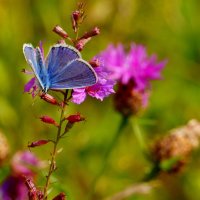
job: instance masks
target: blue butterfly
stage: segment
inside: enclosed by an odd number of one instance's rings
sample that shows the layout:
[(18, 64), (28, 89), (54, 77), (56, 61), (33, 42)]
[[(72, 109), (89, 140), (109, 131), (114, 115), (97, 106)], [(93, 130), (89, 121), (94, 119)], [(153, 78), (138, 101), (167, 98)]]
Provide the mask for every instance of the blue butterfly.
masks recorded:
[(81, 57), (80, 52), (73, 47), (65, 44), (58, 44), (51, 46), (50, 50), (46, 59), (44, 60), (42, 53), (39, 47), (35, 48), (30, 44), (23, 44), (23, 52), (27, 62), (31, 67), (37, 79), (42, 90), (46, 93), (50, 89), (57, 89), (55, 90), (64, 89), (82, 88), (84, 87), (94, 85), (97, 81), (97, 76), (93, 68), (85, 61)]

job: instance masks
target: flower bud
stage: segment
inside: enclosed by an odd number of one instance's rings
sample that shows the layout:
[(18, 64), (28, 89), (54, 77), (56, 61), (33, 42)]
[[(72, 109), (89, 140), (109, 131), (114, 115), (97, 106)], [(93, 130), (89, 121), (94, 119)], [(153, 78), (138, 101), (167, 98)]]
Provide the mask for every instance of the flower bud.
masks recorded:
[(100, 62), (99, 59), (94, 59), (90, 61), (89, 62), (89, 63), (93, 68), (98, 67), (100, 66)]
[(52, 96), (46, 93), (41, 93), (40, 95), (41, 99), (42, 99), (47, 102), (54, 105), (59, 105), (59, 104), (56, 99)]
[(31, 179), (29, 178), (25, 178), (25, 183), (27, 187), (28, 191), (28, 194), (29, 200), (41, 200), (43, 199), (43, 195), (42, 191), (38, 190), (35, 186), (35, 185)]
[(58, 127), (59, 126), (57, 122), (52, 118), (48, 116), (44, 116), (40, 117), (41, 121), (48, 124), (52, 124)]
[(75, 33), (77, 32), (78, 25), (78, 21), (79, 21), (81, 15), (80, 11), (76, 10), (78, 11), (74, 11), (71, 16), (72, 27)]
[(66, 200), (66, 196), (62, 191), (61, 193), (57, 195), (57, 196), (52, 199), (54, 200)]
[(76, 115), (71, 115), (64, 119), (68, 120), (68, 122), (74, 124), (72, 123), (83, 121), (85, 120), (85, 118), (79, 115), (81, 114), (77, 113)]
[(62, 39), (57, 42), (58, 44), (62, 44), (66, 45), (66, 44), (65, 40)]
[(87, 39), (95, 36), (100, 34), (100, 29), (97, 27), (94, 28), (90, 31), (85, 33), (80, 39)]
[(60, 26), (56, 25), (53, 29), (54, 32), (60, 36), (65, 39), (69, 36), (68, 35)]
[(85, 38), (78, 40), (78, 41), (75, 45), (76, 49), (79, 49), (77, 50), (82, 51), (86, 43), (90, 41), (91, 38), (83, 39)]
[(34, 148), (35, 147), (44, 145), (48, 143), (50, 141), (48, 140), (37, 140), (39, 141), (35, 141), (28, 145), (29, 148)]

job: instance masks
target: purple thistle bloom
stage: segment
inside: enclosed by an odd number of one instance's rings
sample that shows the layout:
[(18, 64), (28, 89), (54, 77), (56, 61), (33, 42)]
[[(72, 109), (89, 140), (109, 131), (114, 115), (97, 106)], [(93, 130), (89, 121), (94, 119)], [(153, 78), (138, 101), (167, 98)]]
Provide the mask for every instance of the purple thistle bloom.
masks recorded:
[(130, 52), (126, 53), (123, 46), (120, 43), (116, 48), (112, 45), (108, 46), (108, 48), (100, 54), (101, 59), (104, 60), (104, 64), (111, 72), (111, 77), (115, 80), (119, 81), (123, 84), (128, 84), (129, 81), (133, 81), (135, 85), (134, 89), (139, 90), (146, 90), (150, 85), (150, 81), (153, 80), (159, 79), (161, 78), (160, 73), (161, 71), (164, 67), (166, 63), (166, 60), (161, 62), (157, 63), (157, 59), (156, 55), (148, 56), (145, 47), (141, 45), (131, 44)]
[(6, 181), (5, 179), (4, 181), (0, 188), (0, 199), (7, 200), (17, 199), (18, 200), (28, 200), (28, 190), (25, 184), (24, 178), (19, 176), (15, 176), (11, 175), (12, 176), (7, 177)]
[(77, 89), (73, 89), (72, 100), (73, 103), (79, 104), (83, 102), (88, 94), (90, 96), (100, 100), (103, 101), (104, 98), (115, 92), (113, 88), (115, 84), (115, 81), (111, 79), (110, 78), (110, 72), (100, 63), (100, 65), (99, 66), (94, 68), (95, 71), (98, 77), (98, 82), (94, 85), (84, 88)]
[(11, 164), (11, 174), (1, 183), (0, 188), (0, 199), (7, 200), (15, 199), (18, 200), (28, 200), (28, 190), (26, 185), (25, 184), (25, 177), (34, 178), (36, 174), (37, 173), (33, 170), (36, 169), (40, 169), (42, 166), (43, 168), (42, 164), (34, 154), (28, 151), (23, 151), (25, 152), (17, 152), (12, 159)]
[[(157, 57), (154, 55), (148, 56), (145, 47), (141, 45), (137, 45), (132, 42), (129, 52), (125, 52), (124, 48), (122, 44), (117, 45), (116, 47), (113, 45), (109, 45), (105, 51), (101, 52), (99, 56), (104, 62), (104, 66), (111, 72), (110, 77), (114, 80), (118, 81), (118, 85), (120, 86), (116, 92), (115, 99), (117, 110), (121, 112), (125, 115), (129, 115), (132, 113), (138, 112), (140, 107), (144, 108), (147, 107), (149, 94), (150, 84), (150, 80), (156, 80), (161, 78), (161, 71), (164, 67), (167, 61), (165, 60), (157, 63)], [(134, 102), (137, 102), (137, 105), (134, 105)]]
[(23, 151), (25, 152), (17, 152), (12, 159), (11, 163), (11, 167), (14, 174), (19, 175), (28, 176), (32, 176), (32, 178), (35, 174), (34, 169), (42, 167), (41, 162), (34, 154), (28, 151)]

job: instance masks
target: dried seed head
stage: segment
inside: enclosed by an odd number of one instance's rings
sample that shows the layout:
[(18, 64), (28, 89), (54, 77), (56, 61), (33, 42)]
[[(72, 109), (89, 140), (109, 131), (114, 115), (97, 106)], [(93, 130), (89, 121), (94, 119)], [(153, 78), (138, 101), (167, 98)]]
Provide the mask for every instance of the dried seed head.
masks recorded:
[(199, 147), (200, 131), (200, 123), (196, 120), (191, 120), (186, 125), (179, 128), (174, 129), (170, 131), (169, 135), (168, 135), (161, 139), (156, 142), (153, 147), (152, 151), (154, 159), (156, 162), (161, 163), (167, 160), (174, 159), (176, 159), (176, 161), (173, 165), (168, 171), (171, 172), (179, 172), (185, 164), (186, 164), (191, 153), (195, 148)]
[(7, 139), (4, 134), (0, 132), (0, 166), (1, 166), (7, 157), (9, 153), (10, 150), (9, 145)]
[(129, 83), (125, 85), (120, 83), (118, 89), (115, 94), (114, 97), (114, 103), (115, 109), (119, 112), (124, 116), (136, 115), (141, 109), (143, 106), (143, 98), (142, 93), (133, 89), (134, 85), (132, 82), (129, 82)]
[(83, 3), (78, 3), (78, 6), (77, 11), (76, 9), (73, 13), (72, 11), (71, 18), (72, 26), (75, 33), (76, 33), (81, 23), (84, 21), (85, 17), (85, 10), (84, 12), (85, 8), (85, 4)]

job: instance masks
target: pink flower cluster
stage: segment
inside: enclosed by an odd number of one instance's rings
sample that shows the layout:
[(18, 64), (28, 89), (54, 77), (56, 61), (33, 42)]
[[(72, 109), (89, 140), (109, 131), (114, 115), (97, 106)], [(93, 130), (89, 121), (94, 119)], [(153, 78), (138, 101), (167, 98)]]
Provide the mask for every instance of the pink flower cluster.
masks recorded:
[(115, 80), (119, 81), (123, 84), (127, 85), (129, 81), (133, 81), (135, 85), (134, 89), (139, 90), (143, 90), (147, 89), (150, 85), (150, 81), (153, 80), (160, 79), (161, 75), (160, 74), (166, 63), (166, 60), (159, 62), (157, 62), (157, 57), (156, 55), (148, 56), (145, 47), (141, 45), (137, 45), (133, 43), (134, 44), (131, 44), (130, 50), (127, 54), (125, 51), (123, 45), (119, 44), (119, 45), (115, 47), (114, 45), (109, 45), (108, 48), (99, 55), (104, 62), (105, 67), (111, 72), (111, 77)]

